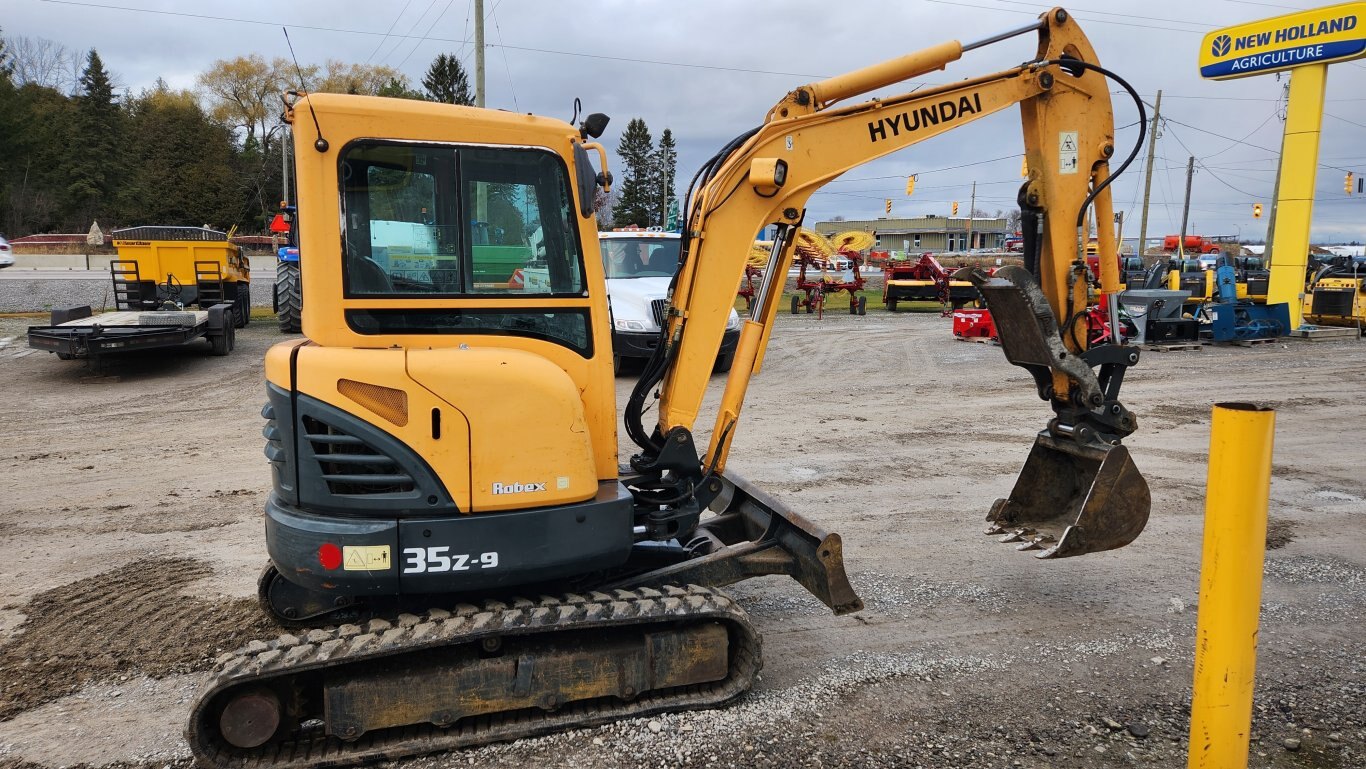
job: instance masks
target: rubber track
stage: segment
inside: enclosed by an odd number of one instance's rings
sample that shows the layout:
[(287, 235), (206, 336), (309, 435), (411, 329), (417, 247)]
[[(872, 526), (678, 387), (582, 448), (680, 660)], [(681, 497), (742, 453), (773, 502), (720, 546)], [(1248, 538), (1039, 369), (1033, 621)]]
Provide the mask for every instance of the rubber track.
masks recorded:
[[(283, 635), (270, 642), (254, 641), (236, 652), (220, 657), (217, 675), (193, 707), (185, 735), (198, 764), (211, 769), (312, 769), (391, 759), (520, 738), (662, 712), (706, 708), (723, 704), (747, 692), (762, 663), (760, 641), (745, 612), (723, 592), (692, 585), (581, 594), (458, 605), (454, 611), (431, 609), (422, 616), (402, 614), (393, 621), (372, 618), (364, 626), (348, 625)], [(263, 681), (433, 649), (442, 646), (471, 643), (489, 636), (527, 636), (588, 629), (710, 619), (726, 623), (732, 643), (729, 674), (721, 681), (646, 693), (629, 702), (608, 698), (568, 704), (553, 712), (533, 709), (471, 717), (445, 729), (426, 724), (373, 731), (351, 742), (321, 735), (268, 744), (248, 751), (231, 746), (218, 735), (213, 703), (237, 688), (249, 688)]]

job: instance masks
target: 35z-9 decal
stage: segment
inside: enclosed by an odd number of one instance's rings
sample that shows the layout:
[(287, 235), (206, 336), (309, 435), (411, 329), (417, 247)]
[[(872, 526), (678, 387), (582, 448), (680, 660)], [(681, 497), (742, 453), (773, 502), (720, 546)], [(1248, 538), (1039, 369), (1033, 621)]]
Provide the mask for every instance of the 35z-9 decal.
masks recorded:
[(423, 548), (404, 548), (402, 552), (403, 560), (402, 573), (407, 574), (444, 572), (451, 571), (467, 571), (473, 569), (485, 569), (496, 568), (499, 564), (499, 555), (496, 551), (474, 554), (448, 554), (449, 546), (434, 546)]

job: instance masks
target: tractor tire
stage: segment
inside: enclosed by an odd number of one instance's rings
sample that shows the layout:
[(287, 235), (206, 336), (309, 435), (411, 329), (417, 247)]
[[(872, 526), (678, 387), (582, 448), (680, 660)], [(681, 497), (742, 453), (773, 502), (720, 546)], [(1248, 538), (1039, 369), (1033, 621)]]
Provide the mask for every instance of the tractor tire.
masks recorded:
[(277, 265), (276, 281), (274, 285), (276, 314), (281, 333), (300, 333), (302, 304), (300, 267), (298, 263), (281, 261)]

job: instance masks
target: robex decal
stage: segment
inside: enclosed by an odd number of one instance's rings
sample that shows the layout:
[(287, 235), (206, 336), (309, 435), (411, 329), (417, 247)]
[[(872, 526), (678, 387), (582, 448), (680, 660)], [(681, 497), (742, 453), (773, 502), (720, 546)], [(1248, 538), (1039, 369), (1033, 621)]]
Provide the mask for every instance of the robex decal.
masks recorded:
[(492, 484), (492, 493), (495, 495), (546, 491), (546, 483), (542, 482), (538, 483), (517, 483), (505, 484), (496, 482)]
[(885, 117), (868, 123), (871, 143), (897, 136), (904, 132), (908, 133), (915, 132), (923, 127), (948, 123), (966, 115), (980, 113), (982, 109), (978, 92), (967, 96), (960, 97), (956, 102), (952, 99)]

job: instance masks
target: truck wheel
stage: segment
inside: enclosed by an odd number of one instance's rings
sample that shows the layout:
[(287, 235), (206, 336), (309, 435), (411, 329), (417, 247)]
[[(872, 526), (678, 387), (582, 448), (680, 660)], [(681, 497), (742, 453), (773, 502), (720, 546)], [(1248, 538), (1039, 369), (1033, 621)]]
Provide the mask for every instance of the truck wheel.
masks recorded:
[(729, 372), (733, 365), (735, 355), (732, 351), (732, 353), (719, 356), (715, 364), (714, 369), (714, 373), (725, 373)]
[(277, 265), (275, 288), (275, 301), (277, 317), (281, 333), (301, 333), (301, 314), (302, 304), (300, 268), (298, 263), (281, 261)]
[(620, 376), (622, 372), (623, 364), (622, 356), (614, 354), (612, 357), (613, 370), (614, 376)]

